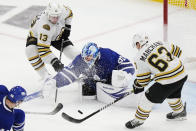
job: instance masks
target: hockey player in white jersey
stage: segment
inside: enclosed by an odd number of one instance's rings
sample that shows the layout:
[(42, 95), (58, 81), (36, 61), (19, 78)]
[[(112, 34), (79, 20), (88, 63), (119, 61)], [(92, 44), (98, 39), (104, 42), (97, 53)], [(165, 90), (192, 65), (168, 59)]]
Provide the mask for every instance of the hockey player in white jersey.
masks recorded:
[(60, 60), (54, 55), (50, 48), (52, 46), (63, 53), (66, 56), (72, 60), (75, 56), (79, 54), (79, 51), (73, 46), (72, 42), (68, 38), (70, 34), (71, 28), (71, 23), (73, 15), (71, 9), (61, 4), (57, 1), (55, 0), (51, 0), (48, 5), (46, 9), (34, 18), (34, 20), (32, 21), (26, 45), (26, 55), (30, 63), (43, 80), (47, 78), (49, 75), (49, 73), (45, 66), (45, 64), (51, 64), (55, 71), (58, 72), (62, 70), (64, 66)]
[(135, 118), (132, 120), (127, 122), (125, 126), (131, 129), (136, 127), (142, 125), (149, 116), (150, 113), (154, 104), (161, 103), (166, 99), (173, 112), (166, 114), (167, 119), (172, 120), (182, 120), (186, 118), (186, 103), (183, 104), (181, 98), (181, 91), (185, 82), (187, 79), (187, 75), (184, 68), (183, 64), (179, 58), (182, 52), (179, 47), (172, 44), (166, 44), (160, 41), (156, 42), (149, 42), (147, 35), (135, 34), (133, 37), (133, 47), (135, 47), (139, 50), (135, 58), (136, 70), (136, 78), (133, 85), (134, 93), (136, 94), (144, 91), (144, 87), (150, 83), (154, 79), (155, 83), (147, 89), (145, 93), (142, 97), (139, 103), (137, 110), (135, 114)]

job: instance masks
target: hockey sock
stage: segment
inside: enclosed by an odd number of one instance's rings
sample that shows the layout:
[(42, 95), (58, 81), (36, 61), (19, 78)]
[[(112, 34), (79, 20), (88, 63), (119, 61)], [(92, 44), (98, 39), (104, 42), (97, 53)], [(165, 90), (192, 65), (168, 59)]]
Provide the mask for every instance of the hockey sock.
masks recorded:
[(139, 103), (135, 116), (136, 119), (143, 123), (149, 116), (149, 115), (151, 111), (152, 107), (154, 104), (147, 99), (145, 95), (143, 95)]
[(167, 101), (169, 105), (172, 109), (174, 112), (175, 113), (179, 113), (183, 111), (183, 106), (182, 102), (180, 98), (175, 98), (171, 99), (167, 99)]

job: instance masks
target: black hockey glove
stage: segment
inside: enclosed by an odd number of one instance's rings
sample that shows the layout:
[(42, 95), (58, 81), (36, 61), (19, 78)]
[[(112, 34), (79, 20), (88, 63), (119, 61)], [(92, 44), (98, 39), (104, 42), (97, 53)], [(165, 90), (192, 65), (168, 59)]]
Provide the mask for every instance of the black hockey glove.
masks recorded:
[(62, 39), (67, 40), (70, 35), (71, 29), (71, 25), (65, 25), (65, 27), (64, 31), (62, 35)]
[(51, 63), (55, 71), (58, 72), (62, 71), (63, 67), (64, 69), (64, 64), (62, 64), (60, 60), (57, 59), (59, 58), (55, 58), (53, 59), (52, 59)]
[(133, 88), (134, 94), (137, 94), (144, 91), (144, 87), (141, 86), (137, 81), (137, 79), (134, 80)]
[(91, 85), (85, 83), (85, 84), (82, 85), (82, 95), (85, 96), (89, 96), (96, 95), (96, 89)]

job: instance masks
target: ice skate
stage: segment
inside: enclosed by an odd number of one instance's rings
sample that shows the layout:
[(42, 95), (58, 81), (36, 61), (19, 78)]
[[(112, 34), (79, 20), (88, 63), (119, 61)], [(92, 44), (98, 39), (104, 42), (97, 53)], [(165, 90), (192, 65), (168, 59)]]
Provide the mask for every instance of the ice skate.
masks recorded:
[(125, 125), (127, 128), (132, 129), (139, 126), (143, 124), (143, 122), (141, 122), (135, 119), (132, 120), (127, 122)]
[(167, 120), (186, 120), (186, 114), (187, 116), (186, 107), (186, 103), (184, 103), (184, 108), (182, 112), (178, 113), (172, 112), (168, 113), (166, 117), (167, 117)]

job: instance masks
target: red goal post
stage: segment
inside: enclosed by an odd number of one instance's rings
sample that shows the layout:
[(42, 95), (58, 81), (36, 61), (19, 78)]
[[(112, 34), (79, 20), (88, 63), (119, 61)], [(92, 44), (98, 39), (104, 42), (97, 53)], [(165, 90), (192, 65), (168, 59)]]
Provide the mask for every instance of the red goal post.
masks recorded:
[(163, 1), (163, 39), (164, 41), (168, 41), (168, 5), (179, 6), (177, 7), (183, 8), (187, 8), (196, 10), (196, 0), (154, 0), (157, 1)]
[(178, 7), (183, 8), (193, 9), (196, 10), (196, 0), (153, 0), (151, 1), (162, 2), (163, 4), (163, 39), (164, 41), (168, 41), (168, 6), (171, 7), (169, 6), (174, 6)]

